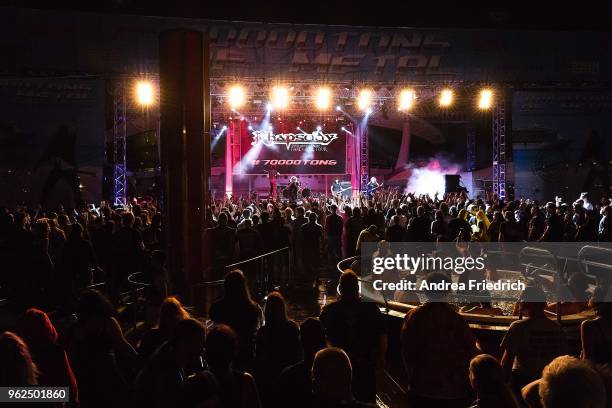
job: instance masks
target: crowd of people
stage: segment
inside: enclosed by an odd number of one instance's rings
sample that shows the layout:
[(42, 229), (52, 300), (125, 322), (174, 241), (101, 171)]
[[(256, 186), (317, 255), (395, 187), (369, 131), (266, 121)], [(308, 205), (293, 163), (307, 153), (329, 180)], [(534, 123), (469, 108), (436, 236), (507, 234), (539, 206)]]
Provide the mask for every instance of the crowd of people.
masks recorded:
[[(64, 406), (103, 407), (141, 406), (154, 407), (368, 407), (376, 403), (377, 379), (387, 363), (390, 327), (379, 307), (360, 298), (358, 274), (348, 269), (340, 277), (338, 299), (324, 306), (319, 314), (298, 323), (290, 319), (283, 294), (274, 290), (261, 299), (252, 298), (247, 271), (234, 270), (224, 275), (224, 295), (210, 306), (206, 316), (196, 316), (175, 297), (164, 264), (163, 217), (153, 201), (125, 208), (85, 206), (78, 210), (5, 209), (0, 212), (0, 297), (7, 298), (15, 320), (4, 319), (0, 339), (0, 385), (69, 386), (71, 401)], [(226, 265), (285, 247), (298, 279), (315, 285), (323, 272), (334, 271), (338, 260), (358, 255), (363, 242), (506, 241), (587, 242), (612, 240), (608, 199), (593, 204), (586, 193), (569, 205), (559, 199), (545, 204), (521, 199), (505, 202), (495, 197), (469, 199), (466, 193), (451, 193), (442, 197), (399, 193), (391, 189), (378, 189), (374, 194), (353, 199), (314, 197), (301, 202), (271, 201), (255, 199), (223, 199), (212, 205), (213, 225), (204, 232), (215, 272), (221, 273)], [(588, 304), (597, 316), (582, 323), (580, 353), (573, 358), (564, 329), (547, 315), (547, 303), (541, 288), (534, 285), (525, 289), (516, 307), (522, 319), (514, 321), (502, 338), (499, 358), (485, 353), (474, 332), (441, 291), (426, 292), (427, 300), (406, 313), (401, 331), (401, 355), (406, 374), (404, 388), (408, 397), (407, 407), (612, 407), (612, 381), (608, 367), (612, 362), (612, 312), (605, 287), (598, 287)], [(138, 271), (149, 284), (145, 296), (157, 316), (155, 325), (141, 333), (127, 332), (120, 315), (121, 295), (129, 276)], [(424, 278), (435, 283), (449, 276), (434, 272)], [(71, 317), (59, 324), (58, 315)], [(275, 279), (286, 282), (282, 272)]]

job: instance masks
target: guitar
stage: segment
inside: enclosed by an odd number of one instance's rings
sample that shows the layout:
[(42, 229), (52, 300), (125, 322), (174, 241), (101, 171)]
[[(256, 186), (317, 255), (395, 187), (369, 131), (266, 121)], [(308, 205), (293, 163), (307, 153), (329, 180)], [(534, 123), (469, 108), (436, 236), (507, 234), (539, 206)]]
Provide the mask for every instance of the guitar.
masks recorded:
[(381, 188), (384, 184), (385, 183), (382, 183), (374, 187), (369, 186), (370, 183), (369, 182), (367, 186), (366, 184), (366, 194), (369, 195), (373, 195), (371, 194), (377, 190), (377, 189)]

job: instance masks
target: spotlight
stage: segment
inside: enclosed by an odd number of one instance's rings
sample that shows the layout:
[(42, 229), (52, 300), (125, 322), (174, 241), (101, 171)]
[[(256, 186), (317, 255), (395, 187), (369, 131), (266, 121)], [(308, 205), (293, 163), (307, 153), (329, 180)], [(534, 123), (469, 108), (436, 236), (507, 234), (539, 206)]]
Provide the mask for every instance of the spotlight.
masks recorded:
[(487, 110), (491, 108), (493, 103), (493, 91), (490, 89), (484, 89), (479, 92), (481, 93), (480, 94), (478, 104), (478, 108), (482, 110)]
[(248, 127), (249, 132), (250, 131), (254, 130), (253, 129), (253, 128), (250, 124)]
[(222, 128), (222, 130), (225, 130), (223, 131), (227, 130), (227, 126), (224, 125)]
[(289, 91), (288, 87), (280, 86), (275, 86), (272, 90), (272, 94), (271, 96), (273, 108), (277, 110), (282, 110), (288, 107), (290, 98)]
[(273, 107), (271, 103), (267, 103), (266, 106), (267, 111), (271, 111)]
[(443, 89), (440, 94), (439, 101), (438, 99), (439, 105), (439, 106), (444, 107), (448, 107), (452, 105), (454, 97), (454, 94), (452, 89)]
[(154, 94), (153, 85), (148, 81), (140, 81), (136, 83), (136, 98), (138, 103), (143, 106), (148, 106), (154, 103)]
[(342, 131), (346, 131), (346, 129), (344, 126), (342, 127), (341, 128)]
[(228, 95), (228, 102), (233, 111), (234, 110), (243, 106), (246, 101), (245, 93), (243, 87), (239, 85), (235, 85), (229, 88)]
[(412, 89), (405, 89), (400, 92), (398, 102), (398, 111), (409, 111), (413, 108), (416, 97), (416, 92)]
[(369, 108), (371, 104), (372, 91), (367, 89), (364, 89), (359, 93), (357, 101), (358, 108), (363, 111), (367, 111)]
[(339, 105), (337, 106), (336, 107), (336, 111), (341, 111), (341, 106)]
[(322, 127), (321, 126), (317, 126), (317, 131), (321, 131), (322, 129)]
[(322, 87), (317, 90), (316, 95), (315, 104), (318, 110), (326, 110), (330, 108), (331, 102), (331, 94), (332, 94), (330, 89), (326, 87)]

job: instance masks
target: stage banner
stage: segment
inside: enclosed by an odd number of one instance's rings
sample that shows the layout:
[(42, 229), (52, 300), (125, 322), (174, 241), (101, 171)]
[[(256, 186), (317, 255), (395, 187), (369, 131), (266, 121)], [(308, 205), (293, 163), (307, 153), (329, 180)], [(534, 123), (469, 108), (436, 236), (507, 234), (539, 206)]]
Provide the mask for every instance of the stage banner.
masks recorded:
[(305, 123), (301, 121), (275, 121), (256, 126), (242, 120), (233, 122), (230, 128), (234, 135), (235, 140), (240, 140), (240, 159), (234, 161), (234, 174), (260, 175), (265, 174), (269, 169), (274, 168), (281, 174), (341, 175), (346, 174), (346, 144), (347, 132), (340, 123), (333, 122), (325, 124)]
[(17, 204), (32, 206), (41, 205), (45, 208), (56, 208), (60, 205), (71, 209), (82, 200), (98, 204), (102, 197), (102, 178), (104, 157), (105, 125), (105, 81), (97, 79), (61, 78), (23, 78), (0, 79), (0, 206), (13, 206)]

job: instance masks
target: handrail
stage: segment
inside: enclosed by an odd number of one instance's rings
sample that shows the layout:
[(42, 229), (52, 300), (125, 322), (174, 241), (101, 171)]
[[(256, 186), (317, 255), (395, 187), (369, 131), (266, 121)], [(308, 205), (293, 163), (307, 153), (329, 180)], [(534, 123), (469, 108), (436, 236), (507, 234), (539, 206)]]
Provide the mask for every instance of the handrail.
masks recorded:
[(144, 272), (135, 272), (131, 274), (130, 274), (127, 279), (128, 283), (138, 286), (147, 287), (151, 285), (151, 284), (146, 282), (142, 282), (135, 280), (136, 275), (140, 275)]
[(252, 262), (258, 259), (259, 259), (272, 255), (276, 253), (279, 253), (291, 249), (288, 247), (284, 247), (279, 249), (278, 249), (250, 258), (246, 260), (240, 261), (233, 264), (227, 265), (225, 267), (226, 270), (235, 268), (240, 265)]

